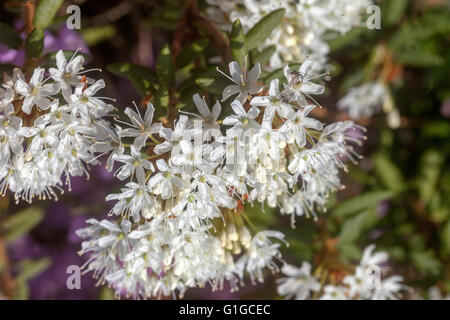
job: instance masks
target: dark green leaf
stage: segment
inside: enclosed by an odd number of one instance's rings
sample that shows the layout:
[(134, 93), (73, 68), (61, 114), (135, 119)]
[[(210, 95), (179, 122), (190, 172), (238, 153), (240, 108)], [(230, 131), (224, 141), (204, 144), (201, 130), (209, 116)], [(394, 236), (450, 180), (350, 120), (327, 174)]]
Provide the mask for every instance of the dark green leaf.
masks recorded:
[(403, 175), (401, 171), (395, 163), (391, 160), (387, 154), (381, 153), (377, 153), (373, 158), (375, 172), (383, 184), (385, 186), (391, 190), (395, 192), (401, 192), (405, 187), (405, 183)]
[(22, 40), (19, 33), (14, 29), (7, 25), (1, 22), (0, 23), (0, 43), (1, 43), (13, 49), (17, 49), (21, 46), (22, 42)]
[(109, 39), (110, 39), (116, 35), (116, 27), (113, 25), (102, 25), (104, 26), (99, 26), (87, 28), (83, 28), (81, 31), (83, 38), (87, 45), (91, 46), (100, 43)]
[(29, 259), (23, 260), (21, 261), (19, 267), (20, 271), (17, 277), (16, 278), (17, 281), (25, 281), (31, 279), (35, 277), (41, 273), (50, 266), (51, 262), (52, 261), (48, 258), (40, 258), (42, 259), (34, 260)]
[(157, 78), (156, 73), (152, 70), (148, 68), (143, 66), (127, 62), (123, 63), (115, 63), (107, 65), (107, 70), (117, 75), (128, 78), (139, 93), (144, 96), (156, 91), (158, 87), (157, 82)]
[(252, 59), (253, 63), (255, 64), (259, 62), (262, 65), (266, 64), (270, 59), (275, 52), (276, 51), (276, 47), (273, 45), (271, 45), (255, 55)]
[(187, 47), (183, 49), (180, 55), (178, 56), (177, 61), (177, 66), (181, 68), (182, 68), (192, 62), (198, 57), (202, 54), (209, 44), (209, 40), (204, 38), (196, 41), (192, 43)]
[(441, 262), (435, 257), (435, 255), (432, 250), (427, 250), (429, 251), (423, 251), (413, 252), (411, 257), (413, 262), (418, 269), (422, 271), (435, 276), (439, 274), (441, 270), (442, 266)]
[(27, 38), (25, 42), (25, 50), (27, 57), (32, 58), (39, 58), (42, 53), (44, 45), (44, 31), (40, 29), (36, 28), (34, 28), (30, 33)]
[(31, 230), (41, 221), (44, 216), (44, 213), (42, 209), (38, 207), (30, 207), (12, 215), (7, 218), (3, 224), (3, 228), (5, 229), (5, 237), (8, 242), (12, 242), (19, 237), (27, 233)]
[(244, 65), (245, 59), (247, 52), (245, 42), (246, 38), (241, 23), (239, 19), (236, 19), (233, 24), (230, 36), (230, 43), (233, 60), (237, 61), (240, 65)]
[(156, 67), (156, 72), (160, 83), (167, 85), (169, 87), (173, 85), (174, 79), (174, 68), (173, 61), (169, 45), (167, 44), (163, 46), (163, 47), (158, 57)]
[(416, 183), (419, 191), (420, 197), (423, 202), (427, 204), (435, 193), (437, 184), (440, 176), (441, 170), (442, 165), (444, 160), (443, 156), (436, 150), (429, 150), (421, 156), (421, 160), (420, 173)]
[(65, 0), (40, 0), (37, 4), (33, 21), (33, 25), (38, 28), (43, 30), (50, 25), (54, 17), (61, 6)]
[(390, 199), (395, 194), (391, 191), (374, 191), (368, 192), (357, 196), (347, 200), (339, 204), (334, 211), (338, 217), (342, 218), (362, 210), (376, 206), (381, 202)]
[(249, 51), (256, 48), (260, 45), (265, 42), (265, 40), (269, 37), (272, 32), (280, 23), (285, 13), (285, 9), (279, 9), (272, 12), (264, 17), (251, 29), (250, 29), (246, 35), (246, 49)]
[(385, 2), (385, 4), (384, 9), (382, 13), (382, 17), (384, 17), (384, 23), (386, 26), (390, 26), (395, 24), (399, 22), (405, 11), (408, 5), (409, 0), (392, 0)]
[(230, 84), (228, 80), (221, 77), (209, 77), (207, 78), (200, 78), (196, 79), (196, 83), (202, 88), (208, 92), (218, 95), (222, 95), (223, 91), (228, 84)]
[(344, 243), (353, 242), (359, 239), (364, 232), (372, 227), (379, 219), (376, 213), (376, 208), (372, 208), (372, 209), (362, 212), (353, 217), (348, 218), (344, 223), (341, 231), (338, 237), (340, 241)]

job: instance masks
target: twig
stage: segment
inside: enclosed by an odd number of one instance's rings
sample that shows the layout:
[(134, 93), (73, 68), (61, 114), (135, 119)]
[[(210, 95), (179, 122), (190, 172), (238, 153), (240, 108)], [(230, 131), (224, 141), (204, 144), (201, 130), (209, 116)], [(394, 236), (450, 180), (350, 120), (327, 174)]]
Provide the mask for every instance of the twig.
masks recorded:
[(0, 290), (4, 293), (6, 297), (12, 299), (14, 295), (16, 288), (16, 282), (11, 273), (10, 268), (10, 264), (6, 246), (4, 239), (0, 238), (0, 261), (2, 266), (2, 270), (0, 270)]
[(194, 1), (191, 7), (191, 14), (193, 18), (194, 23), (198, 24), (199, 27), (206, 32), (212, 43), (215, 47), (219, 54), (224, 58), (225, 62), (231, 62), (232, 58), (230, 44), (228, 38), (224, 36), (221, 30), (211, 21), (203, 16), (198, 9), (196, 1)]
[(22, 2), (22, 13), (23, 19), (25, 23), (25, 31), (27, 35), (32, 31), (33, 27), (33, 21), (35, 10), (35, 0), (27, 0)]
[(191, 0), (187, 2), (185, 10), (182, 19), (179, 21), (175, 31), (174, 36), (171, 47), (171, 51), (174, 62), (176, 61), (179, 54), (181, 50), (181, 44), (183, 39), (184, 31), (187, 25), (187, 22), (189, 18), (189, 15), (191, 8), (194, 4), (194, 0)]

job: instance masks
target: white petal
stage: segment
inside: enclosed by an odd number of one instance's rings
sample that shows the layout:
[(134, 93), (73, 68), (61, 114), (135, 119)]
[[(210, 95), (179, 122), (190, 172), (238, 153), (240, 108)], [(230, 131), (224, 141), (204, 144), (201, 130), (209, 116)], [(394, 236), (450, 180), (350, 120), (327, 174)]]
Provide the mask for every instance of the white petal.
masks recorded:
[(243, 107), (241, 102), (237, 100), (234, 100), (231, 104), (231, 106), (233, 110), (235, 113), (236, 114), (241, 117), (245, 117), (246, 115), (245, 109)]
[(193, 97), (193, 100), (198, 110), (202, 116), (202, 117), (206, 119), (210, 118), (211, 114), (211, 113), (204, 99), (201, 98), (199, 94), (195, 94)]
[(261, 71), (260, 64), (258, 63), (249, 71), (247, 79), (247, 83), (252, 84), (258, 79), (260, 74), (261, 74)]
[(236, 84), (240, 84), (242, 81), (241, 77), (243, 74), (239, 64), (235, 61), (229, 63), (229, 67), (230, 73), (232, 78)]
[(240, 87), (236, 85), (228, 85), (224, 90), (222, 95), (222, 99), (223, 101), (226, 100), (233, 95), (238, 94), (240, 91)]

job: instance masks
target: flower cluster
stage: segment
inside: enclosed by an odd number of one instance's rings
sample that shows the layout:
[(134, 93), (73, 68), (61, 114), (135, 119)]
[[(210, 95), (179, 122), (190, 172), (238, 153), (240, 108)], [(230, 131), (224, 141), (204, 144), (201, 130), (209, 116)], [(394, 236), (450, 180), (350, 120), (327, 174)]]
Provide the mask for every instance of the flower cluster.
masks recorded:
[(30, 202), (36, 197), (40, 199), (57, 198), (57, 191), (62, 191), (62, 176), (65, 175), (65, 183), (70, 186), (70, 176), (88, 175), (87, 165), (97, 163), (96, 154), (99, 150), (96, 143), (108, 141), (108, 129), (111, 124), (101, 119), (112, 111), (114, 107), (94, 95), (105, 86), (103, 80), (94, 81), (85, 77), (83, 67), (84, 57), (74, 54), (68, 62), (63, 52), (59, 51), (56, 55), (57, 68), (50, 68), (48, 77), (44, 68), (36, 68), (28, 81), (19, 69), (15, 69), (12, 76), (5, 75), (0, 94), (0, 194), (4, 195), (8, 189), (13, 193), (16, 201), (23, 200)]
[[(117, 147), (110, 157), (111, 162), (117, 162), (116, 177), (125, 183), (120, 193), (108, 195), (107, 200), (116, 202), (109, 213), (118, 220), (88, 221), (89, 226), (77, 232), (84, 240), (80, 254), (89, 253), (91, 258), (84, 267), (102, 282), (115, 288), (118, 295), (124, 292), (135, 297), (161, 296), (176, 292), (183, 294), (187, 288), (210, 284), (213, 290), (222, 288), (226, 280), (234, 291), (247, 273), (252, 280), (263, 281), (265, 268), (278, 272), (281, 258), (279, 241), (284, 241), (284, 235), (280, 231), (255, 230), (245, 213), (244, 205), (258, 203), (272, 207), (280, 207), (283, 214), (291, 215), (293, 223), (296, 216), (316, 216), (315, 210), (323, 207), (330, 192), (341, 186), (338, 175), (340, 167), (345, 169), (344, 158), (355, 160), (359, 157), (348, 142), (361, 143), (363, 128), (349, 122), (336, 123), (326, 126), (309, 115), (316, 106), (309, 104), (313, 95), (322, 94), (324, 87), (313, 82), (312, 62), (306, 60), (298, 70), (283, 69), (286, 81), (281, 91), (279, 80), (273, 80), (268, 89), (258, 80), (261, 72), (258, 63), (248, 72), (235, 62), (229, 64), (230, 76), (226, 75), (234, 83), (224, 89), (223, 98), (236, 97), (231, 104), (233, 113), (221, 119), (221, 104), (217, 101), (211, 109), (203, 98), (197, 94), (192, 97), (199, 114), (181, 113), (171, 127), (170, 121), (154, 122), (154, 106), (149, 102), (143, 115), (138, 107), (125, 109), (128, 121), (121, 121), (114, 135)], [(121, 153), (122, 145), (130, 145)]]
[(352, 119), (357, 120), (363, 117), (370, 117), (380, 109), (386, 99), (387, 94), (384, 85), (378, 82), (374, 82), (372, 83), (367, 83), (358, 87), (352, 88), (350, 90), (337, 104), (338, 108), (346, 111)]
[(355, 299), (374, 300), (398, 299), (401, 291), (408, 288), (404, 285), (400, 283), (404, 280), (401, 276), (395, 275), (383, 278), (388, 260), (388, 255), (384, 252), (373, 253), (376, 245), (371, 245), (365, 248), (360, 263), (355, 268), (354, 273), (344, 277), (341, 285), (328, 284), (322, 287), (317, 276), (311, 275), (311, 267), (309, 263), (304, 262), (300, 269), (287, 264), (283, 266), (282, 271), (287, 277), (279, 279), (278, 293), (288, 299), (294, 297), (298, 300), (303, 300), (309, 298), (314, 294), (318, 294), (321, 300), (351, 300)]
[(372, 5), (372, 0), (299, 0), (295, 1), (259, 0), (206, 0), (210, 6), (207, 10), (208, 15), (225, 30), (230, 30), (232, 21), (240, 19), (246, 32), (269, 12), (282, 8), (286, 9), (286, 14), (280, 27), (278, 27), (266, 41), (265, 46), (275, 45), (276, 53), (272, 57), (270, 63), (272, 68), (280, 67), (284, 61), (303, 61), (308, 57), (318, 63), (317, 68), (324, 67), (328, 59), (329, 47), (326, 41), (329, 32), (344, 34), (352, 28), (361, 24), (362, 16), (368, 6)]
[(369, 118), (382, 109), (387, 116), (387, 123), (390, 128), (395, 129), (399, 127), (401, 123), (400, 115), (398, 110), (394, 105), (387, 85), (379, 81), (375, 81), (373, 82), (369, 82), (356, 87), (351, 88), (347, 94), (338, 101), (337, 107), (341, 110), (346, 111), (352, 120), (357, 120), (364, 117)]

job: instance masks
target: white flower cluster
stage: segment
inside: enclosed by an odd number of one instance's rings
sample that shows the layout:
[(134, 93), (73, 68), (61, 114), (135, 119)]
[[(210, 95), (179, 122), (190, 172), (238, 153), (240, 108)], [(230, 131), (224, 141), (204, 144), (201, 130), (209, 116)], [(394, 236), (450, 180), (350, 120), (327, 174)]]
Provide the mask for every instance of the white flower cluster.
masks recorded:
[(386, 90), (383, 84), (379, 82), (370, 82), (354, 88), (351, 88), (349, 92), (337, 103), (338, 109), (345, 110), (354, 121), (364, 117), (370, 118), (372, 115), (380, 110), (386, 98)]
[(0, 194), (4, 195), (9, 190), (13, 193), (16, 200), (23, 199), (29, 202), (36, 197), (40, 199), (57, 198), (56, 190), (62, 191), (62, 175), (64, 175), (70, 191), (70, 176), (88, 175), (87, 164), (97, 162), (95, 157), (96, 149), (95, 143), (107, 139), (106, 133), (109, 123), (101, 119), (114, 109), (112, 105), (105, 103), (101, 98), (95, 97), (96, 93), (105, 86), (103, 80), (94, 81), (84, 77), (83, 56), (75, 55), (68, 61), (60, 50), (56, 55), (57, 68), (49, 68), (50, 77), (46, 77), (46, 69), (36, 67), (29, 82), (18, 68), (14, 70), (12, 77), (6, 75), (0, 92)]
[[(172, 127), (153, 121), (154, 109), (150, 102), (142, 116), (139, 109), (126, 108), (125, 113), (129, 119), (114, 135), (117, 147), (110, 157), (111, 162), (121, 163), (114, 175), (126, 183), (119, 194), (110, 194), (106, 199), (116, 201), (109, 214), (119, 217), (116, 222), (89, 220), (89, 226), (77, 232), (83, 239), (81, 254), (90, 253), (90, 258), (84, 267), (102, 282), (114, 287), (118, 295), (125, 292), (134, 297), (146, 297), (166, 295), (176, 292), (184, 293), (187, 288), (210, 284), (213, 290), (222, 288), (226, 280), (234, 291), (247, 273), (252, 280), (263, 281), (263, 269), (279, 270), (276, 260), (282, 263), (278, 240), (284, 241), (284, 235), (277, 231), (255, 231), (253, 236), (248, 228), (252, 226), (242, 204), (257, 202), (273, 207), (280, 206), (281, 212), (292, 216), (315, 215), (314, 210), (323, 206), (329, 193), (339, 187), (338, 168), (344, 168), (343, 158), (357, 159), (357, 154), (347, 142), (361, 143), (363, 129), (350, 122), (335, 123), (325, 127), (308, 115), (314, 106), (307, 103), (311, 94), (321, 94), (325, 88), (312, 82), (312, 63), (308, 60), (297, 70), (283, 69), (287, 83), (281, 92), (278, 80), (273, 80), (268, 88), (259, 85), (260, 65), (255, 65), (248, 73), (235, 62), (229, 63), (230, 78), (234, 83), (223, 91), (224, 98), (238, 95), (231, 105), (234, 113), (219, 121), (222, 106), (217, 101), (211, 110), (204, 99), (198, 95), (192, 97), (200, 115), (182, 113)], [(122, 138), (131, 142), (124, 153)]]
[(450, 295), (448, 292), (447, 295), (443, 294), (443, 293), (438, 286), (433, 286), (429, 288), (427, 293), (429, 301), (430, 300), (450, 300)]
[(311, 267), (309, 263), (304, 262), (300, 269), (287, 264), (283, 266), (282, 271), (287, 277), (279, 279), (278, 293), (288, 299), (294, 297), (298, 300), (303, 300), (311, 297), (313, 293), (321, 293), (320, 299), (325, 300), (351, 300), (355, 299), (374, 300), (398, 299), (401, 291), (408, 288), (404, 285), (400, 283), (404, 280), (401, 276), (395, 275), (383, 278), (383, 270), (388, 260), (388, 255), (384, 252), (373, 253), (376, 245), (371, 245), (365, 248), (360, 263), (356, 266), (354, 274), (345, 276), (342, 281), (342, 285), (334, 285), (330, 284), (326, 285), (322, 288), (318, 278), (311, 274)]
[(286, 61), (303, 61), (308, 57), (318, 63), (317, 67), (323, 68), (328, 60), (329, 46), (326, 42), (330, 32), (336, 32), (342, 34), (346, 33), (353, 27), (361, 25), (362, 16), (366, 11), (367, 7), (372, 4), (372, 0), (290, 0), (286, 1), (272, 0), (206, 0), (210, 6), (207, 10), (208, 15), (225, 30), (230, 30), (231, 22), (239, 18), (246, 32), (268, 13), (280, 8), (286, 8), (286, 13), (282, 23), (265, 42), (266, 46), (274, 45), (277, 53), (272, 56), (270, 63), (271, 68), (278, 68)]

